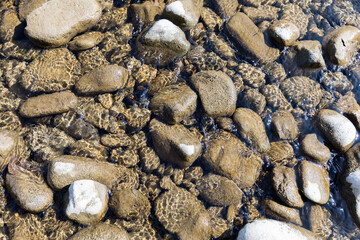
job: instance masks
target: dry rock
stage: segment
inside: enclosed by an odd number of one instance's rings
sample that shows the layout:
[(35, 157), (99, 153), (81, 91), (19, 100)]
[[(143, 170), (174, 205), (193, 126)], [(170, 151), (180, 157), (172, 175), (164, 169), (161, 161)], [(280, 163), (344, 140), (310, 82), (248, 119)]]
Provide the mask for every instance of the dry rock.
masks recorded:
[(203, 5), (203, 1), (193, 0), (178, 0), (171, 3), (166, 6), (163, 13), (163, 17), (164, 17), (168, 19), (186, 31), (194, 27), (197, 23), (199, 19), (201, 11)]

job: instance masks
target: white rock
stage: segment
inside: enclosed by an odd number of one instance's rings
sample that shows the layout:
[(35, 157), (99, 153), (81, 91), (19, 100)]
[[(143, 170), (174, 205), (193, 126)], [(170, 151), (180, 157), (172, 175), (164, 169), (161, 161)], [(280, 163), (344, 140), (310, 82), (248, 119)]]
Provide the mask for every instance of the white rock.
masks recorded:
[(346, 177), (346, 181), (351, 184), (351, 188), (356, 200), (355, 206), (356, 212), (357, 218), (358, 216), (358, 221), (360, 221), (360, 169), (355, 170), (357, 171), (351, 173)]
[(89, 225), (97, 222), (101, 220), (105, 214), (107, 210), (108, 200), (108, 196), (107, 187), (100, 183), (90, 180), (84, 179), (86, 180), (79, 180), (72, 183), (69, 188), (68, 194), (68, 201), (66, 209), (66, 215), (71, 219), (83, 224)]
[(72, 176), (74, 175), (73, 171), (75, 167), (75, 165), (71, 163), (57, 162), (54, 165), (54, 171), (56, 174), (63, 175), (68, 175)]
[(172, 21), (183, 29), (188, 30), (194, 27), (197, 23), (200, 16), (200, 9), (202, 9), (198, 7), (193, 4), (193, 0), (179, 0), (174, 2), (173, 2), (166, 6), (164, 12), (164, 17), (167, 18)]
[(180, 144), (179, 145), (180, 149), (187, 155), (190, 156), (194, 154), (195, 152), (195, 147), (194, 145)]
[(306, 186), (304, 190), (304, 192), (306, 196), (311, 196), (311, 197), (314, 202), (318, 202), (321, 201), (321, 192), (320, 188), (318, 184), (310, 181), (308, 181)]
[(8, 154), (13, 148), (15, 144), (16, 138), (15, 134), (9, 131), (5, 130), (1, 130), (0, 133), (0, 156), (2, 157), (6, 157)]
[(289, 224), (284, 223), (279, 221), (267, 219), (261, 220), (256, 220), (252, 222), (245, 225), (240, 231), (238, 235), (237, 240), (293, 240), (302, 240), (317, 239), (311, 232), (305, 229), (298, 227), (296, 228)]

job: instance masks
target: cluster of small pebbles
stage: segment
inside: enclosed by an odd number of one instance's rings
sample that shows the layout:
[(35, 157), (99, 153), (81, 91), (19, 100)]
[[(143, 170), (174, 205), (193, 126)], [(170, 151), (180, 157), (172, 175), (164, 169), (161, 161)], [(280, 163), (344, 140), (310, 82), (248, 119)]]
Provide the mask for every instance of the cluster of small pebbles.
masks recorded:
[(116, 239), (123, 240), (160, 239), (199, 240), (222, 239), (252, 240), (265, 239), (358, 239), (360, 234), (360, 144), (357, 137), (360, 126), (359, 84), (360, 68), (357, 52), (360, 48), (360, 5), (357, 1), (259, 0), (9, 0), (0, 2), (0, 169), (0, 239)]

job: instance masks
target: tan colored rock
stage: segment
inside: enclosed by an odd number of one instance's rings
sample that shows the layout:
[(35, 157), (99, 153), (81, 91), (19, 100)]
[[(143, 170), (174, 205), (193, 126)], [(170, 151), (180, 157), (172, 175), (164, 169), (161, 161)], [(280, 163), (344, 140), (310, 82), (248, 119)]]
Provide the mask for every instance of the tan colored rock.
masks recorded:
[(277, 142), (272, 142), (270, 143), (270, 147), (264, 154), (265, 159), (267, 160), (275, 166), (282, 165), (282, 166), (289, 165), (296, 165), (296, 161), (297, 161), (294, 157), (294, 150), (290, 143), (287, 141), (275, 141)]
[(103, 39), (104, 38), (104, 34), (100, 32), (94, 31), (92, 32), (87, 32), (74, 38), (74, 39), (70, 41), (68, 45), (70, 50), (84, 50), (89, 49), (95, 46), (100, 43)]
[(68, 239), (71, 240), (110, 240), (108, 239), (117, 240), (130, 240), (128, 233), (125, 230), (118, 226), (113, 224), (99, 223), (98, 224), (90, 226), (87, 227), (82, 229)]
[(319, 238), (324, 239), (328, 239), (331, 235), (333, 232), (332, 228), (334, 224), (331, 220), (331, 214), (326, 208), (326, 207), (316, 204), (315, 204), (308, 207), (308, 211), (306, 215), (308, 216), (309, 225), (309, 229), (316, 234)]
[(279, 111), (278, 109), (278, 111), (274, 113), (272, 118), (271, 125), (272, 128), (275, 133), (279, 138), (284, 140), (286, 139), (295, 140), (297, 137), (299, 133), (299, 129), (298, 128), (297, 123), (291, 112), (287, 111)]
[(189, 30), (194, 27), (197, 23), (199, 19), (203, 3), (203, 1), (201, 1), (197, 5), (195, 0), (178, 0), (171, 3), (166, 6), (163, 13), (163, 17), (164, 17), (170, 20), (177, 25), (181, 27), (184, 31)]
[(329, 148), (319, 141), (317, 135), (315, 134), (307, 134), (303, 139), (300, 144), (300, 150), (307, 156), (311, 158), (311, 159), (320, 163), (325, 163), (330, 159), (331, 155)]
[(66, 43), (77, 34), (90, 28), (100, 19), (102, 11), (100, 3), (96, 0), (50, 0), (34, 10), (26, 17), (27, 26), (25, 30), (26, 35), (35, 43), (43, 47), (56, 47)]
[(348, 117), (353, 123), (356, 127), (358, 129), (360, 129), (360, 107), (355, 98), (355, 96), (352, 92), (348, 92), (347, 94), (339, 98), (337, 102), (336, 101), (336, 106), (340, 111), (344, 113), (344, 115)]
[(265, 126), (260, 116), (253, 111), (249, 109), (245, 108), (237, 108), (233, 116), (234, 122), (238, 129), (239, 134), (245, 139), (255, 148), (260, 152), (264, 152), (270, 148), (270, 143), (265, 130)]
[(240, 48), (245, 50), (246, 54), (249, 54), (253, 60), (258, 61), (262, 64), (267, 62), (271, 62), (278, 58), (279, 54), (279, 50), (274, 48), (269, 47), (265, 42), (264, 35), (259, 29), (251, 20), (246, 14), (239, 12), (229, 19), (227, 24), (227, 28), (230, 36), (233, 40)]
[(16, 11), (12, 10), (5, 10), (7, 11), (2, 11), (0, 14), (0, 41), (5, 42), (11, 41), (12, 39), (17, 38), (19, 34), (19, 30), (17, 30), (20, 26), (21, 22), (18, 18)]
[(30, 118), (33, 117), (38, 117), (56, 114), (63, 113), (73, 109), (77, 106), (77, 98), (72, 92), (68, 91), (63, 91), (65, 92), (61, 92), (49, 94), (44, 94), (36, 97), (32, 97), (26, 100), (20, 107), (19, 112), (21, 116)]
[(80, 78), (77, 82), (75, 86), (76, 91), (80, 94), (88, 95), (92, 95), (116, 91), (125, 87), (127, 83), (128, 77), (128, 71), (124, 68), (120, 66), (113, 64), (115, 65), (104, 65), (97, 68), (89, 72)]
[(300, 217), (300, 214), (298, 209), (290, 208), (280, 204), (272, 200), (268, 199), (267, 199), (263, 201), (263, 205), (262, 205), (265, 212), (267, 214), (280, 220), (284, 220), (285, 221), (294, 223), (301, 226), (302, 224)]
[(146, 25), (154, 21), (155, 17), (163, 12), (163, 8), (164, 8), (163, 4), (162, 4), (158, 2), (145, 1), (145, 2), (135, 4), (131, 4), (130, 9), (131, 7), (132, 15), (132, 21), (134, 25)]
[(221, 18), (227, 19), (234, 15), (236, 12), (239, 5), (238, 1), (234, 0), (215, 0), (211, 3), (214, 4), (217, 14), (220, 15)]
[(279, 20), (274, 23), (269, 27), (268, 32), (270, 37), (281, 47), (290, 46), (298, 39), (300, 35), (300, 31), (298, 27), (293, 23), (291, 21), (285, 20)]
[(325, 66), (325, 62), (322, 55), (322, 46), (320, 42), (319, 41), (309, 40), (303, 40), (297, 42), (293, 44), (292, 48), (295, 52), (295, 59), (297, 63), (297, 65), (301, 68), (322, 68)]
[(0, 130), (0, 172), (3, 172), (7, 166), (10, 161), (11, 157), (15, 157), (16, 148), (20, 139), (16, 133), (12, 131), (6, 130)]

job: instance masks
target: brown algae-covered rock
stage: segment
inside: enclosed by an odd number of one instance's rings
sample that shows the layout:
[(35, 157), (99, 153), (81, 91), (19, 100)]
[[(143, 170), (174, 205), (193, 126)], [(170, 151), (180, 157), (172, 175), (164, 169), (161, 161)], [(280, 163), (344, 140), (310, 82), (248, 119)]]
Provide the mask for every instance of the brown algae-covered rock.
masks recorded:
[(265, 212), (267, 214), (280, 220), (285, 220), (285, 221), (294, 223), (298, 225), (302, 225), (301, 219), (300, 218), (300, 214), (298, 209), (290, 208), (280, 204), (274, 201), (269, 199), (265, 199), (262, 205)]
[(82, 229), (68, 239), (71, 240), (110, 240), (108, 239), (117, 240), (130, 240), (130, 238), (128, 234), (125, 230), (118, 226), (113, 224), (99, 223), (98, 224), (92, 225)]
[(307, 134), (300, 143), (300, 150), (307, 156), (313, 160), (318, 162), (320, 163), (324, 163), (330, 159), (331, 155), (329, 148), (324, 145), (324, 144), (320, 142), (316, 134)]
[(292, 112), (286, 111), (276, 111), (273, 115), (271, 123), (271, 126), (273, 130), (280, 139), (289, 139), (293, 140), (297, 138), (299, 131), (296, 120), (295, 119), (291, 113)]
[(100, 43), (103, 39), (104, 38), (104, 34), (100, 32), (94, 31), (92, 32), (88, 32), (78, 36), (69, 42), (69, 49), (74, 50), (84, 50), (89, 49), (95, 46)]

